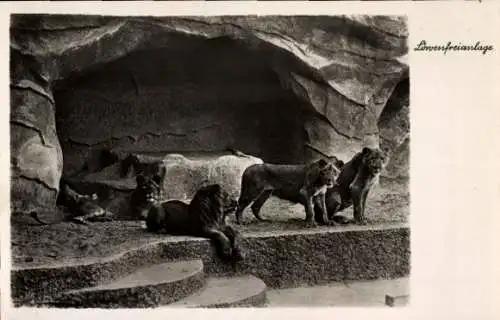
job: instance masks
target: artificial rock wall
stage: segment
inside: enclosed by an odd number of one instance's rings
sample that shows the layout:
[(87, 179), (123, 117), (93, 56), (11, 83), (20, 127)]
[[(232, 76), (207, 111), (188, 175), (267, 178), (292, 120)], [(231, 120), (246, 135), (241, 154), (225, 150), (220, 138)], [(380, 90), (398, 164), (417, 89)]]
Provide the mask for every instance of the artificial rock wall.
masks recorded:
[(382, 146), (391, 152), (391, 162), (384, 175), (391, 176), (407, 176), (409, 139), (409, 76), (406, 58), (408, 50), (406, 20), (402, 17), (360, 16), (274, 17), (266, 16), (212, 17), (125, 17), (14, 15), (11, 22), (11, 119), (12, 211), (51, 210), (54, 206), (61, 177), (85, 173), (101, 151), (158, 153), (175, 152), (213, 152), (230, 146), (270, 162), (281, 163), (297, 163), (317, 158), (321, 152), (347, 160), (363, 146)]

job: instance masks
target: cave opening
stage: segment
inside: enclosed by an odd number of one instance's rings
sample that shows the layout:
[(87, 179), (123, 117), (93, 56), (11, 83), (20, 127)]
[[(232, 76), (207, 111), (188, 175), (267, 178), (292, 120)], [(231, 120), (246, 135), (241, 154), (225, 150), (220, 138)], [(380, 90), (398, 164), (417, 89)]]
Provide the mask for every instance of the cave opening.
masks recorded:
[(387, 177), (395, 178), (399, 177), (403, 179), (408, 176), (410, 140), (410, 118), (409, 114), (410, 110), (409, 104), (410, 84), (409, 77), (404, 77), (396, 86), (383, 109), (378, 120), (379, 136), (379, 142), (380, 148), (384, 150), (390, 154), (390, 158), (384, 174)]
[(274, 163), (299, 163), (304, 161), (304, 144), (307, 138), (304, 128), (304, 121), (311, 109), (290, 89), (284, 88), (278, 74), (270, 61), (238, 40), (224, 37), (209, 40), (193, 37), (188, 38), (165, 47), (136, 51), (120, 58), (57, 82), (54, 87), (57, 132), (63, 152), (63, 174), (68, 175), (79, 172), (85, 167), (96, 150), (108, 149), (122, 152), (153, 153), (163, 153), (174, 152), (193, 153), (215, 152), (232, 147)]
[[(409, 77), (404, 77), (396, 86), (393, 91), (391, 95), (387, 101), (378, 120), (378, 127), (384, 126), (395, 117), (400, 113), (401, 109), (409, 106), (409, 94), (410, 86)], [(408, 123), (409, 126), (409, 120)]]

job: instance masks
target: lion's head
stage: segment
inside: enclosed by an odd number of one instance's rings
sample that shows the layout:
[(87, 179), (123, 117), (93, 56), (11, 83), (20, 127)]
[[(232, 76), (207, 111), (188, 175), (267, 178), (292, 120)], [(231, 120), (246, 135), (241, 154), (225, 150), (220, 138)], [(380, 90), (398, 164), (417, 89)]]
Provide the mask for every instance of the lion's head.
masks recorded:
[(138, 174), (136, 178), (137, 185), (131, 195), (130, 200), (130, 206), (132, 210), (132, 215), (136, 218), (145, 219), (151, 206), (157, 205), (162, 199), (161, 177), (155, 175), (151, 176), (147, 176), (142, 174)]
[(314, 180), (315, 185), (320, 186), (324, 185), (328, 188), (332, 188), (337, 184), (336, 180), (339, 174), (339, 170), (331, 163), (323, 159), (321, 159), (313, 163), (313, 168), (315, 177)]
[(188, 211), (193, 215), (198, 215), (203, 225), (210, 225), (214, 223), (221, 222), (224, 217), (224, 189), (218, 184), (211, 184), (202, 186), (198, 189), (190, 203)]
[(200, 184), (197, 190), (198, 194), (212, 195), (216, 196), (221, 201), (223, 210), (225, 216), (231, 214), (236, 210), (237, 206), (237, 199), (232, 196), (225, 188), (222, 188), (220, 184), (214, 183), (207, 179), (204, 179)]
[(155, 203), (160, 201), (161, 189), (160, 183), (161, 183), (160, 179), (156, 176), (152, 176), (138, 175), (136, 179), (137, 186), (134, 192), (137, 196), (138, 201), (139, 199), (147, 203)]
[(384, 152), (379, 149), (364, 147), (361, 152), (362, 154), (362, 168), (368, 171), (372, 175), (376, 175), (380, 174), (387, 164), (388, 160), (387, 156)]
[(344, 165), (345, 165), (344, 161), (341, 160), (335, 156), (329, 156), (328, 159), (329, 162), (333, 163), (334, 166), (339, 170), (341, 170)]

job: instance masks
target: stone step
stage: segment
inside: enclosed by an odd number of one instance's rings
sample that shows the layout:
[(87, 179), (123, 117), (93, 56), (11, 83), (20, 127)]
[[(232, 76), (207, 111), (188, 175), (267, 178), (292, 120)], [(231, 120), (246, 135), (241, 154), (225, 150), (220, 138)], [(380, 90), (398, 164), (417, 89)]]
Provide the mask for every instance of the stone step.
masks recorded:
[(392, 293), (390, 294), (386, 294), (385, 297), (385, 303), (387, 306), (394, 307), (403, 307), (407, 305), (409, 301), (409, 295), (404, 293)]
[(409, 284), (407, 279), (406, 285), (397, 284), (386, 289), (385, 296), (385, 305), (391, 307), (403, 307), (407, 305), (409, 301)]
[(189, 260), (183, 261), (157, 264), (146, 268), (143, 268), (127, 276), (110, 283), (88, 288), (70, 291), (64, 293), (54, 302), (49, 305), (56, 307), (91, 308), (145, 308), (168, 304), (188, 296), (200, 289), (204, 286), (205, 281), (203, 269), (203, 264), (201, 260)]
[[(301, 223), (282, 221), (273, 221), (268, 223), (252, 223), (238, 228), (242, 235), (241, 246), (247, 254), (247, 259), (233, 266), (220, 260), (211, 241), (203, 238), (158, 235), (154, 239), (150, 236), (144, 240), (145, 236), (142, 223), (136, 227), (129, 225), (124, 232), (122, 222), (112, 222), (104, 224), (94, 224), (93, 227), (105, 235), (99, 241), (113, 244), (116, 254), (108, 257), (81, 257), (77, 260), (62, 256), (58, 258), (59, 264), (48, 267), (43, 265), (37, 266), (33, 264), (28, 268), (17, 268), (12, 270), (12, 297), (17, 306), (33, 306), (65, 292), (112, 282), (145, 266), (171, 261), (199, 259), (203, 261), (204, 272), (208, 277), (235, 276), (246, 274), (252, 274), (264, 281), (269, 288), (288, 288), (300, 285), (319, 285), (334, 281), (355, 280), (367, 280), (385, 278), (396, 278), (408, 276), (410, 269), (410, 228), (405, 224), (304, 228)], [(114, 237), (108, 236), (110, 230), (120, 230), (127, 238), (126, 243), (117, 241)], [(383, 302), (386, 290), (379, 294)], [(319, 250), (323, 253), (318, 255)]]
[(263, 281), (251, 275), (235, 277), (217, 277), (207, 279), (205, 288), (194, 294), (172, 304), (166, 307), (181, 307), (216, 308), (239, 307), (255, 307), (262, 306), (267, 302), (266, 295), (267, 287)]

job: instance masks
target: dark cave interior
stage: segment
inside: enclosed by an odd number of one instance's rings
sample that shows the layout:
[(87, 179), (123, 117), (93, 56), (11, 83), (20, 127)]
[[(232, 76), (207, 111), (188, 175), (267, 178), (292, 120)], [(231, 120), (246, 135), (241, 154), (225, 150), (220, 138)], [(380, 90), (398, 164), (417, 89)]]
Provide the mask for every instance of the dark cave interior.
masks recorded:
[(223, 150), (229, 146), (260, 157), (269, 162), (280, 163), (294, 163), (303, 161), (303, 146), (307, 138), (303, 126), (304, 120), (315, 112), (290, 89), (283, 88), (279, 76), (267, 60), (234, 40), (225, 37), (208, 40), (190, 39), (181, 45), (135, 52), (104, 65), (97, 66), (86, 72), (56, 83), (54, 94), (56, 105), (56, 125), (64, 156), (64, 173), (68, 174), (80, 170), (93, 150), (104, 149), (146, 153), (187, 152), (206, 152)]

